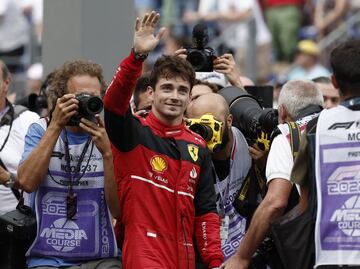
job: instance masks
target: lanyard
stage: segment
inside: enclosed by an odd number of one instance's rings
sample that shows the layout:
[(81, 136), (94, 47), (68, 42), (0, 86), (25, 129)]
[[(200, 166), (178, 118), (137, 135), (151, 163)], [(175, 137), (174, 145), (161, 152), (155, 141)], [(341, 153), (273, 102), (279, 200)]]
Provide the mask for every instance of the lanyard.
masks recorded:
[(228, 183), (227, 181), (225, 190), (224, 194), (221, 190), (220, 185), (221, 182), (216, 174), (216, 183), (215, 185), (220, 196), (220, 214), (223, 218), (225, 216), (226, 202), (229, 196), (231, 181), (231, 176), (232, 168), (234, 161), (234, 156), (236, 148), (236, 141), (234, 138), (234, 143), (233, 148), (231, 152), (230, 159), (230, 165), (229, 172), (228, 176), (223, 180), (225, 181), (228, 177)]
[(70, 181), (69, 186), (71, 193), (72, 191), (72, 186), (78, 183), (83, 176), (86, 170), (86, 168), (88, 164), (93, 150), (94, 144), (92, 144), (91, 151), (90, 155), (87, 161), (87, 164), (82, 172), (80, 176), (79, 177), (80, 168), (86, 153), (91, 142), (91, 137), (88, 138), (79, 158), (79, 159), (74, 172), (74, 176), (72, 175), (71, 170), (71, 163), (69, 149), (69, 145), (66, 128), (65, 130), (64, 128), (65, 137), (64, 135), (65, 152), (65, 156), (67, 173), (69, 181)]
[(68, 194), (66, 198), (67, 210), (67, 219), (74, 219), (77, 212), (77, 196), (73, 190), (73, 185), (77, 184), (83, 176), (89, 163), (93, 150), (94, 144), (92, 143), (91, 151), (85, 167), (83, 171), (79, 177), (81, 165), (82, 163), (91, 141), (91, 137), (88, 138), (80, 156), (74, 172), (74, 176), (72, 175), (71, 170), (71, 163), (69, 149), (69, 145), (66, 128), (64, 129), (65, 137), (64, 135), (65, 152), (65, 156), (67, 173), (69, 181)]

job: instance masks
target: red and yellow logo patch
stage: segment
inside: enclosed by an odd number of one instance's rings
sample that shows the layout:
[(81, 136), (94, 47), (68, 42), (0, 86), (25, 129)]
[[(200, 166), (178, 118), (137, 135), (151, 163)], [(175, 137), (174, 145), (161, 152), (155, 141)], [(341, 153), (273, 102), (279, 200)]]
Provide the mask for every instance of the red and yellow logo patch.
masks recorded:
[(167, 169), (168, 165), (166, 159), (158, 155), (151, 157), (150, 164), (151, 166), (153, 171), (155, 172), (162, 173)]

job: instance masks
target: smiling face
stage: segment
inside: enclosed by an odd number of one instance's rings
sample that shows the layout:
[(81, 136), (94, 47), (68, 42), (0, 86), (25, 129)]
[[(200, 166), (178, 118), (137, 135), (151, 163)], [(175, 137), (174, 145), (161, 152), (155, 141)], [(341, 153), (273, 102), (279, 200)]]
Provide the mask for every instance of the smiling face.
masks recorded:
[(155, 89), (153, 93), (153, 103), (152, 110), (154, 114), (159, 120), (168, 125), (172, 126), (177, 125), (181, 123), (183, 119), (184, 112), (190, 100), (190, 83), (181, 77), (177, 77), (169, 78), (161, 77), (155, 85)]

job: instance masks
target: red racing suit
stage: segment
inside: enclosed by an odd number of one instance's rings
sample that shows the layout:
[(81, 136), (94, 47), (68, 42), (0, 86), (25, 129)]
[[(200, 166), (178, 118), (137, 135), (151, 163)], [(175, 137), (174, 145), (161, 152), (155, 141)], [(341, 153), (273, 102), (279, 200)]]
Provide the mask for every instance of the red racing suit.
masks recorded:
[(130, 109), (129, 104), (133, 89), (142, 69), (142, 62), (131, 53), (120, 65), (104, 97), (106, 129), (112, 144), (115, 172), (117, 183), (121, 212), (120, 222), (124, 229), (123, 248), (123, 268), (128, 269), (153, 268), (172, 269), (194, 269), (195, 265), (193, 241), (195, 241), (203, 261), (210, 268), (219, 267), (223, 260), (219, 231), (219, 219), (216, 208), (216, 196), (214, 188), (214, 172), (211, 165), (211, 159), (204, 140), (183, 125), (168, 127), (161, 122), (150, 112), (146, 119), (133, 116)]

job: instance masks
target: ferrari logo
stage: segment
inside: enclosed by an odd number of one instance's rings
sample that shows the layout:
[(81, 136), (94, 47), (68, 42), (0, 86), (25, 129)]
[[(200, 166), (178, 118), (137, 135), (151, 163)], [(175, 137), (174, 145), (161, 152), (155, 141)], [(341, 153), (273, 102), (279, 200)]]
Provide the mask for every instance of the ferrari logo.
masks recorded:
[(195, 162), (196, 160), (197, 162), (198, 158), (199, 147), (195, 145), (191, 144), (189, 144), (188, 147), (188, 151), (191, 157)]

